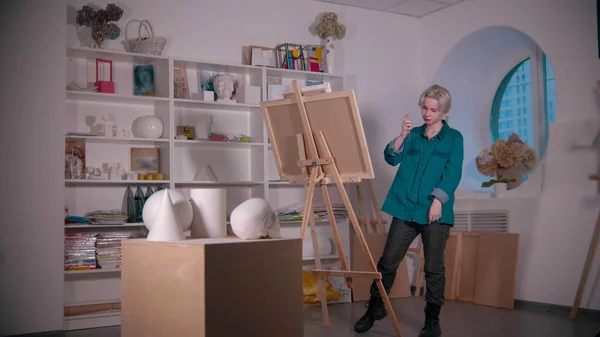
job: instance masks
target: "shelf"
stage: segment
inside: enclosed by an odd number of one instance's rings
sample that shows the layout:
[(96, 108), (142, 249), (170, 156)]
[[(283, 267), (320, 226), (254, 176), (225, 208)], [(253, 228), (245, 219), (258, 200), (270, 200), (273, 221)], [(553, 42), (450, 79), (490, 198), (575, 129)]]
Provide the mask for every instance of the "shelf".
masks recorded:
[(67, 135), (64, 137), (67, 139), (82, 139), (87, 142), (110, 143), (133, 144), (166, 144), (170, 140), (162, 138), (156, 139), (151, 138), (117, 137), (93, 136)]
[(253, 104), (230, 102), (208, 101), (195, 100), (187, 99), (174, 99), (175, 107), (180, 108), (212, 109), (220, 109), (234, 111), (247, 111), (251, 109), (256, 109), (260, 108), (260, 104)]
[(266, 68), (267, 77), (284, 77), (290, 79), (302, 80), (321, 81), (330, 82), (328, 81), (343, 79), (343, 75), (337, 74), (315, 72), (298, 70), (294, 70), (279, 68)]
[(144, 223), (126, 223), (124, 224), (73, 224), (65, 225), (65, 229), (91, 228), (121, 228), (126, 227), (124, 228), (137, 227), (145, 227)]
[(142, 185), (155, 184), (168, 184), (170, 180), (104, 180), (82, 179), (66, 179), (64, 183), (74, 185), (74, 184), (81, 185), (119, 185), (138, 184)]
[(174, 67), (180, 67), (184, 66), (187, 68), (196, 68), (202, 71), (207, 71), (223, 73), (250, 74), (260, 75), (262, 72), (262, 67), (241, 64), (221, 63), (206, 60), (190, 58), (180, 57), (175, 56), (170, 58), (172, 58), (174, 62)]
[(86, 274), (107, 273), (121, 273), (121, 269), (115, 268), (112, 268), (108, 269), (100, 269), (80, 270), (64, 270), (64, 274), (67, 275), (82, 274)]
[(127, 62), (139, 64), (147, 64), (156, 61), (161, 60), (165, 61), (169, 59), (169, 57), (144, 54), (132, 53), (119, 50), (99, 49), (83, 47), (67, 47), (67, 57), (76, 58), (84, 58), (91, 59), (100, 58), (112, 60), (114, 62)]
[(119, 104), (124, 103), (141, 105), (139, 104), (151, 105), (157, 102), (168, 102), (169, 98), (165, 97), (147, 96), (126, 95), (120, 94), (115, 94), (103, 93), (92, 91), (86, 91), (66, 90), (66, 97), (68, 100), (85, 101), (104, 103), (112, 103)]
[(178, 185), (202, 186), (252, 186), (265, 184), (260, 181), (231, 181), (227, 182), (215, 181), (176, 181), (175, 184)]
[(111, 311), (106, 311), (97, 313), (80, 315), (72, 316), (64, 316), (63, 330), (68, 331), (110, 326), (116, 326), (121, 324), (121, 310), (113, 310)]
[(194, 146), (220, 147), (244, 148), (255, 147), (262, 147), (265, 143), (255, 142), (242, 142), (222, 141), (198, 140), (185, 140), (177, 139), (174, 144), (185, 146), (185, 145)]
[[(302, 223), (302, 220), (286, 221), (281, 221), (281, 220), (279, 221), (280, 225), (286, 225), (284, 224), (291, 225), (298, 225)], [(322, 219), (324, 220), (315, 220), (316, 225), (317, 224), (322, 223), (328, 223), (330, 222), (326, 219)], [(336, 219), (336, 223), (339, 223), (340, 221)]]
[(290, 183), (287, 181), (269, 181), (268, 184), (271, 187), (304, 187), (304, 184), (294, 184)]

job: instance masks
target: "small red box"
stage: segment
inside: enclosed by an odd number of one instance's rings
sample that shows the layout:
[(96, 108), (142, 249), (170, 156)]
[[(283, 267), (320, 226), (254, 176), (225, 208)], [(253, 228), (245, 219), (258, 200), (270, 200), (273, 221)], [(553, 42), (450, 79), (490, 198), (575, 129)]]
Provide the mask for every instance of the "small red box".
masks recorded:
[[(113, 81), (112, 80), (112, 61), (103, 59), (98, 59), (97, 57), (96, 62), (96, 80), (94, 84), (97, 88), (98, 93), (99, 92), (106, 93), (114, 93), (115, 91), (115, 86)], [(99, 80), (98, 78), (98, 74), (99, 62), (101, 62), (108, 63), (110, 68), (110, 79), (109, 81), (103, 80)]]

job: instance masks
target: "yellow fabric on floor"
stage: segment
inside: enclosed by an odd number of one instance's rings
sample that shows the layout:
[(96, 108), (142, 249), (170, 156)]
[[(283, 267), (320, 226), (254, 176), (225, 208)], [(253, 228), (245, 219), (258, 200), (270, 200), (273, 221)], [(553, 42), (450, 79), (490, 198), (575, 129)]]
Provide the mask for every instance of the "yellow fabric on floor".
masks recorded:
[[(319, 297), (318, 286), (318, 278), (310, 272), (303, 270), (303, 291), (304, 299), (303, 299), (305, 307), (315, 305), (320, 303)], [(325, 288), (326, 298), (327, 302), (335, 301), (339, 301), (341, 297), (341, 294), (339, 290), (331, 285), (327, 278), (323, 278)]]

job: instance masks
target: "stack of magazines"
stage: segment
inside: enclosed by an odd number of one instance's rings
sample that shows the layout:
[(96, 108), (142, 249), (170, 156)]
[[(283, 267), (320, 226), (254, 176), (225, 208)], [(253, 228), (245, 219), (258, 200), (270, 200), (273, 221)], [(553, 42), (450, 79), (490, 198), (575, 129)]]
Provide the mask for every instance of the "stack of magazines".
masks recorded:
[(126, 222), (128, 217), (125, 213), (120, 210), (99, 210), (91, 212), (85, 214), (84, 219), (88, 221), (89, 223), (94, 224), (122, 224)]
[(96, 233), (67, 233), (65, 236), (65, 270), (84, 270), (95, 269), (97, 265), (96, 260)]
[(115, 269), (121, 267), (121, 244), (122, 240), (132, 238), (141, 238), (146, 236), (145, 231), (135, 232), (129, 232), (125, 231), (123, 232), (105, 232), (98, 234), (96, 245), (97, 262), (100, 268), (105, 269)]

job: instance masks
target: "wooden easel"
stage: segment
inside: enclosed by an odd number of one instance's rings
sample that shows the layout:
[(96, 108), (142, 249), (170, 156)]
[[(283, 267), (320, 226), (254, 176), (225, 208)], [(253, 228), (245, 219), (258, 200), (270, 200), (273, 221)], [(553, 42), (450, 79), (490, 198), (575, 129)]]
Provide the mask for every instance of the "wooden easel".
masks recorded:
[[(590, 270), (592, 261), (594, 257), (600, 233), (600, 215), (599, 213), (597, 220), (590, 244), (582, 273), (577, 291), (572, 308), (570, 315), (570, 320), (575, 320), (577, 315), (578, 307), (579, 307), (585, 286)], [(589, 180), (600, 181), (600, 174), (589, 174)]]
[[(311, 272), (319, 279), (319, 294), (325, 326), (329, 327), (329, 318), (324, 286), (323, 277), (345, 277), (350, 288), (352, 277), (367, 277), (375, 280), (382, 299), (389, 317), (398, 336), (402, 337), (402, 333), (389, 299), (381, 280), (382, 276), (378, 271), (365, 239), (357, 217), (354, 211), (336, 163), (336, 158), (333, 158), (324, 132), (320, 131), (315, 134), (310, 124), (301, 92), (296, 81), (292, 81), (293, 87), (305, 135), (311, 135), (315, 137), (306, 137), (301, 133), (296, 135), (300, 160), (296, 163), (301, 169), (304, 179), (306, 195), (303, 218), (299, 238), (304, 239), (306, 229), (310, 223), (312, 241), (314, 252), (316, 269)], [(354, 230), (360, 241), (362, 250), (367, 255), (371, 271), (350, 271), (346, 262), (327, 187), (331, 182), (336, 185), (346, 208)], [(323, 196), (342, 267), (341, 271), (322, 270), (316, 232), (316, 226), (313, 211), (313, 198), (317, 184), (321, 187)], [(361, 178), (357, 177), (349, 180), (354, 183), (360, 183)]]

